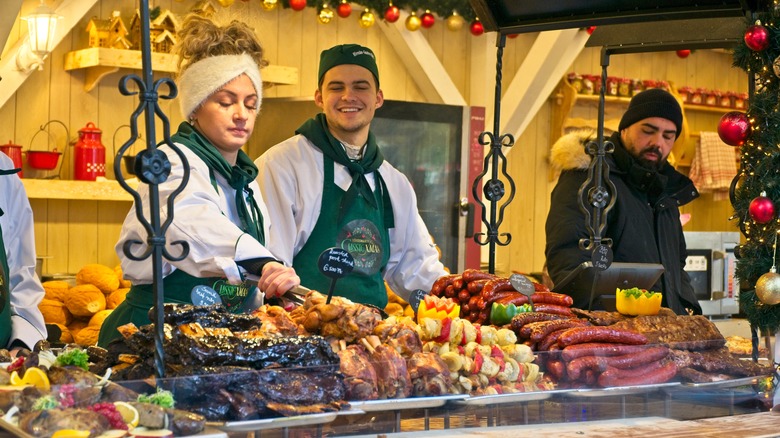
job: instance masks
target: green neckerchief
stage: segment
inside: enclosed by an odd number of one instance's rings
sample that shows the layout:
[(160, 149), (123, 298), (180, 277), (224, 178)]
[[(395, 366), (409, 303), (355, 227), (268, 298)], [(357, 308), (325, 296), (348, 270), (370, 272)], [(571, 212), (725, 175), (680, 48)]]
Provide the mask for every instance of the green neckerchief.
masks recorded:
[[(177, 133), (170, 137), (172, 141), (185, 145), (207, 164), (211, 171), (215, 172), (224, 177), (232, 188), (236, 190), (235, 202), (241, 223), (242, 230), (257, 239), (261, 244), (265, 245), (265, 240), (262, 214), (256, 202), (249, 184), (257, 178), (258, 169), (248, 156), (241, 150), (238, 150), (236, 166), (231, 166), (212, 144), (202, 135), (198, 132), (187, 122), (182, 122), (179, 126)], [(249, 202), (251, 213), (247, 208), (247, 201)], [(245, 199), (243, 193), (247, 194)]]
[[(351, 184), (342, 200), (339, 210), (338, 221), (342, 220), (346, 212), (352, 205), (358, 195), (362, 196), (373, 208), (379, 208), (365, 174), (378, 170), (384, 159), (382, 154), (376, 143), (373, 133), (369, 132), (367, 143), (361, 161), (350, 160), (341, 142), (333, 136), (328, 128), (325, 114), (321, 113), (306, 121), (296, 130), (296, 134), (304, 135), (308, 139), (327, 156), (335, 162), (347, 167), (353, 179)], [(375, 172), (382, 198), (384, 209), (384, 224), (386, 228), (394, 228), (394, 221), (392, 205), (386, 185), (379, 171)]]

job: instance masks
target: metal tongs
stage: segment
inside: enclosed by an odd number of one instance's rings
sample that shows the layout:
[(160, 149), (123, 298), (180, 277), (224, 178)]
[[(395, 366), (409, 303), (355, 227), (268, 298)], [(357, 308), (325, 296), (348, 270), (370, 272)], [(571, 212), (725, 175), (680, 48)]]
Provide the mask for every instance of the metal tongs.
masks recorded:
[(305, 296), (311, 291), (310, 289), (299, 285), (287, 291), (282, 297), (298, 305), (303, 305), (305, 300)]

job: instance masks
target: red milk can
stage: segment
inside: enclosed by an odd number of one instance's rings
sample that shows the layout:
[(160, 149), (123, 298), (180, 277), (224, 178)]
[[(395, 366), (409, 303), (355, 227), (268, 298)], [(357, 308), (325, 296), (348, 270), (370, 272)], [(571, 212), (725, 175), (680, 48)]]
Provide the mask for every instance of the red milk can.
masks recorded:
[[(23, 168), (22, 159), (22, 146), (13, 144), (10, 139), (8, 144), (0, 145), (0, 152), (4, 153), (12, 159), (14, 168)], [(23, 177), (22, 171), (21, 170), (17, 173), (20, 178)]]
[(75, 146), (74, 161), (74, 180), (80, 180), (95, 181), (98, 176), (105, 176), (105, 148), (101, 141), (101, 137), (102, 131), (90, 121), (85, 127), (79, 130), (79, 138)]

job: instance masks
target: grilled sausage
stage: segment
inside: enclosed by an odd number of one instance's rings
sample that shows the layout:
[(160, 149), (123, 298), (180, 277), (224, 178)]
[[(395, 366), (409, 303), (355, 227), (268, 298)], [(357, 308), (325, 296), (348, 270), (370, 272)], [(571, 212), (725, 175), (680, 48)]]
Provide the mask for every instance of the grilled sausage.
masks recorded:
[(467, 269), (463, 271), (462, 276), (463, 280), (468, 283), (484, 280), (492, 280), (497, 278), (497, 276), (493, 274), (479, 270), (475, 269)]
[(608, 369), (607, 358), (596, 356), (583, 356), (566, 363), (566, 370), (568, 378), (573, 381), (580, 379), (580, 377), (585, 370), (591, 370), (600, 373)]
[(537, 304), (534, 300), (533, 305), (534, 311), (562, 315), (566, 315), (573, 316), (573, 312), (567, 307), (562, 306), (553, 304), (541, 303)]
[(436, 296), (442, 296), (443, 293), (446, 286), (452, 283), (453, 280), (460, 276), (457, 274), (449, 274), (451, 275), (446, 275), (438, 278), (434, 283), (431, 288), (431, 295)]
[(560, 306), (569, 307), (573, 305), (573, 298), (568, 295), (552, 292), (538, 291), (531, 295), (531, 298), (534, 304), (541, 303), (547, 304), (551, 304)]
[(578, 357), (590, 355), (603, 356), (615, 356), (633, 354), (639, 353), (648, 348), (644, 345), (632, 345), (609, 343), (604, 343), (590, 342), (566, 346), (562, 351), (562, 358), (567, 361), (573, 360)]
[(499, 278), (497, 279), (491, 280), (486, 283), (481, 292), (482, 298), (487, 302), (492, 302), (493, 295), (501, 291), (514, 291), (514, 289), (510, 282), (508, 278)]
[(613, 328), (606, 326), (590, 326), (586, 327), (576, 327), (571, 329), (564, 333), (559, 337), (558, 342), (562, 347), (566, 347), (570, 345), (592, 342), (606, 342), (638, 345), (647, 343), (647, 338), (640, 333), (627, 330)]
[(650, 385), (668, 382), (677, 374), (677, 365), (672, 361), (657, 361), (640, 368), (635, 368), (628, 370), (624, 370), (610, 367), (599, 376), (598, 381), (599, 385), (603, 387), (620, 386)]

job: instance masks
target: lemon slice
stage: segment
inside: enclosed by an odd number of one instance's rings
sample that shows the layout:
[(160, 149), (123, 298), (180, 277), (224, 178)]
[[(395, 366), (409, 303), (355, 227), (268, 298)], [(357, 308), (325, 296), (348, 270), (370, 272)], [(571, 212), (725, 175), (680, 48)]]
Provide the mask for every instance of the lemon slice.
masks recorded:
[(139, 413), (136, 408), (126, 402), (118, 401), (113, 403), (115, 407), (122, 417), (123, 421), (127, 424), (130, 429), (137, 427), (139, 422)]
[(9, 381), (10, 384), (14, 386), (20, 386), (24, 384), (22, 380), (17, 371), (13, 371), (10, 376)]
[(62, 429), (56, 431), (52, 434), (52, 438), (88, 438), (90, 434), (89, 430)]
[(40, 389), (46, 390), (50, 390), (50, 382), (46, 373), (42, 369), (33, 367), (34, 368), (28, 368), (25, 373), (23, 378), (21, 380), (23, 384), (27, 384), (32, 385)]

